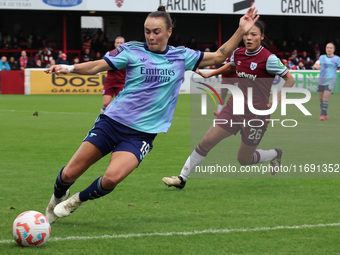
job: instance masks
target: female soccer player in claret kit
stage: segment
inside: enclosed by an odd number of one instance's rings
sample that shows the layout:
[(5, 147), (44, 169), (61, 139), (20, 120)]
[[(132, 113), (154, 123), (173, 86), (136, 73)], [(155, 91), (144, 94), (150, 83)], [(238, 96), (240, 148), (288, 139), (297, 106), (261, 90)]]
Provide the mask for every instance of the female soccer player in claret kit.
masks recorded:
[[(157, 11), (150, 13), (145, 20), (144, 28), (146, 43), (138, 42), (128, 42), (108, 53), (100, 60), (83, 63), (72, 66), (66, 65), (55, 65), (44, 71), (47, 73), (66, 74), (70, 72), (81, 74), (95, 74), (102, 71), (126, 68), (126, 81), (123, 89), (108, 106), (103, 114), (99, 115), (94, 125), (80, 146), (66, 166), (61, 169), (55, 181), (54, 192), (46, 209), (46, 217), (52, 224), (57, 218), (68, 216), (87, 200), (99, 198), (109, 193), (140, 164), (143, 159), (152, 148), (152, 143), (158, 133), (165, 132), (169, 129), (176, 104), (180, 87), (184, 79), (184, 71), (189, 70), (195, 70), (199, 67), (209, 66), (223, 62), (237, 46), (243, 36), (254, 24), (259, 17), (254, 7), (250, 8), (245, 15), (240, 18), (239, 26), (232, 37), (215, 52), (204, 53), (183, 47), (176, 47), (168, 46), (168, 41), (172, 32), (172, 21), (170, 15), (165, 10), (164, 6), (160, 6)], [(70, 186), (93, 164), (112, 151), (110, 162), (103, 176), (98, 177), (89, 187), (67, 199)]]
[[(270, 116), (259, 116), (251, 112), (246, 103), (244, 105), (245, 110), (244, 115), (237, 115), (233, 114), (233, 96), (231, 96), (226, 105), (217, 117), (217, 119), (227, 120), (228, 124), (217, 124), (209, 129), (204, 137), (186, 161), (179, 176), (165, 177), (161, 180), (169, 187), (173, 186), (180, 189), (184, 188), (187, 180), (195, 167), (201, 164), (211, 149), (222, 140), (232, 135), (236, 135), (240, 131), (242, 139), (238, 152), (238, 160), (241, 165), (247, 165), (260, 163), (270, 161), (273, 171), (270, 173), (275, 174), (280, 166), (282, 154), (282, 149), (278, 148), (267, 150), (256, 149), (263, 137), (269, 122), (265, 120), (270, 118)], [(248, 93), (247, 91), (250, 86), (253, 90), (253, 107), (258, 110), (267, 110), (271, 105), (269, 98), (273, 81), (276, 75), (281, 76), (285, 81), (284, 87), (290, 87), (294, 85), (295, 81), (293, 77), (288, 70), (277, 57), (261, 45), (264, 38), (264, 24), (260, 21), (256, 21), (255, 25), (243, 36), (243, 40), (245, 47), (236, 49), (233, 53), (230, 62), (233, 67), (230, 71), (235, 70), (239, 78), (238, 86), (244, 95), (244, 102), (248, 101)], [(248, 123), (249, 119), (253, 125), (244, 125), (241, 123)], [(278, 94), (278, 100), (281, 100), (281, 91)], [(263, 123), (263, 125), (258, 124)]]

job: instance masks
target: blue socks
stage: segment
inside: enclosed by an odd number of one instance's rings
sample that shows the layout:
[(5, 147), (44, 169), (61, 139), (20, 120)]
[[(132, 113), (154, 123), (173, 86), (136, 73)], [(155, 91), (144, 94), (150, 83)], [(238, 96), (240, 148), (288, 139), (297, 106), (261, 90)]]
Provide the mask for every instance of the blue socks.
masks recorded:
[(321, 109), (321, 115), (327, 115), (328, 103), (328, 101), (322, 101), (324, 102), (320, 103)]
[(79, 193), (79, 199), (83, 202), (90, 200), (96, 199), (98, 198), (106, 195), (113, 191), (113, 189), (109, 190), (104, 189), (101, 184), (102, 176), (98, 178), (89, 186), (89, 187)]
[(59, 172), (59, 173), (56, 180), (54, 187), (54, 195), (56, 198), (60, 198), (64, 195), (69, 188), (74, 182), (70, 183), (65, 183), (62, 179), (61, 177), (64, 166)]
[[(89, 187), (79, 193), (79, 197), (81, 201), (86, 202), (84, 201), (95, 199), (106, 195), (113, 191), (113, 189), (111, 190), (107, 190), (103, 188), (101, 183), (102, 177), (102, 176), (98, 178), (89, 186)], [(65, 195), (66, 192), (69, 188), (74, 182), (70, 183), (65, 183), (62, 179), (61, 177), (64, 166), (60, 171), (57, 177), (54, 187), (54, 196), (59, 199), (60, 198)]]

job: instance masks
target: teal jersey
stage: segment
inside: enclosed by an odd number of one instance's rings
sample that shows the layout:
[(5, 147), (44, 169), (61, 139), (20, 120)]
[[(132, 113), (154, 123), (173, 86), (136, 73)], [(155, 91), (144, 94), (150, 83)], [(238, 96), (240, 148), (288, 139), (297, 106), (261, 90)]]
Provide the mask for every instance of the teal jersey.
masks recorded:
[(336, 82), (336, 73), (338, 69), (340, 66), (340, 57), (335, 55), (333, 57), (329, 57), (326, 55), (321, 55), (319, 59), (321, 67), (320, 74), (319, 85), (328, 85), (330, 88), (335, 86)]
[(151, 52), (145, 43), (137, 42), (129, 42), (119, 46), (119, 47), (105, 55), (103, 59), (111, 66), (112, 70), (117, 70), (122, 68), (126, 68), (126, 81), (123, 89), (106, 109), (104, 114), (124, 125), (136, 130), (148, 133), (154, 133), (167, 132), (171, 124), (173, 115), (177, 101), (180, 87), (184, 80), (184, 74), (186, 70), (195, 70), (198, 66), (203, 57), (203, 53), (199, 51), (195, 51), (184, 47), (178, 47), (168, 46), (164, 52), (159, 53)]

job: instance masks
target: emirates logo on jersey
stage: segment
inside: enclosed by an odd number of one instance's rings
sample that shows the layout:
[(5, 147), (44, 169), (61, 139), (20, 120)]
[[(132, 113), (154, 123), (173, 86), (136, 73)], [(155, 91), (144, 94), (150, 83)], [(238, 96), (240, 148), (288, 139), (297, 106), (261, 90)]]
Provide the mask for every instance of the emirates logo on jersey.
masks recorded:
[(122, 7), (124, 0), (115, 0), (117, 7), (120, 7), (118, 8)]
[(252, 71), (256, 69), (257, 67), (257, 63), (253, 62), (251, 62), (250, 67), (250, 68)]

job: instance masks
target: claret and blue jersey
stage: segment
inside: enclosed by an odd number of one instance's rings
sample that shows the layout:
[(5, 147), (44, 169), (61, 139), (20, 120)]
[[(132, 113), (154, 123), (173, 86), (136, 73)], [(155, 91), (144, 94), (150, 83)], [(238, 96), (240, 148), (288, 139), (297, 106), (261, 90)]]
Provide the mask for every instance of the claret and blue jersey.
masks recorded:
[(184, 47), (178, 47), (168, 46), (164, 52), (159, 53), (151, 52), (145, 43), (137, 42), (128, 42), (109, 52), (104, 56), (104, 60), (110, 65), (113, 70), (125, 68), (127, 72), (124, 88), (106, 109), (105, 114), (116, 121), (124, 125), (142, 132), (153, 133), (167, 132), (171, 124), (173, 115), (177, 101), (179, 90), (184, 78), (184, 74), (186, 70), (195, 70), (198, 66), (203, 57), (203, 53), (199, 51), (195, 51)]

